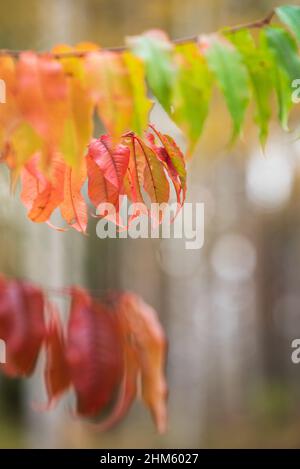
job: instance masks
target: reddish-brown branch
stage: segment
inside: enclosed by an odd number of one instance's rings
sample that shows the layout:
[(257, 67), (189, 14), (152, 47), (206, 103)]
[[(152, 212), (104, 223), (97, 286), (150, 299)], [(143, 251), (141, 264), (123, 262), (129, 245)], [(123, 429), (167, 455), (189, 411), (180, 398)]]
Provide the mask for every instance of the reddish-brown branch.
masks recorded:
[[(272, 10), (265, 18), (252, 22), (222, 29), (221, 32), (227, 34), (236, 32), (245, 29), (252, 29), (261, 28), (270, 24), (276, 11)], [(54, 58), (59, 59), (67, 58), (72, 57), (83, 57), (91, 51), (78, 51), (74, 50), (74, 51), (58, 53), (53, 53), (45, 51), (38, 52), (38, 54), (43, 55), (48, 55)], [(174, 45), (179, 45), (196, 42), (198, 41), (198, 35), (195, 35), (176, 39), (172, 41)], [(18, 58), (23, 51), (22, 50), (18, 50), (0, 49), (0, 55), (9, 55), (13, 57)], [(123, 52), (129, 49), (125, 46), (120, 46), (116, 47), (111, 47), (98, 50), (103, 50), (117, 52)]]

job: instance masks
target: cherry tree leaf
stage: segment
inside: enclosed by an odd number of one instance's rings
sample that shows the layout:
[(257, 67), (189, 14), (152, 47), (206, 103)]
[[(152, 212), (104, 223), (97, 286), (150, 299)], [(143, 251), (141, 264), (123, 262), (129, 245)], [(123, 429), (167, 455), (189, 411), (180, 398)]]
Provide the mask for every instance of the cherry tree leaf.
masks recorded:
[(205, 52), (209, 66), (216, 78), (218, 84), (224, 96), (233, 124), (232, 140), (234, 140), (240, 133), (249, 99), (249, 84), (247, 71), (243, 63), (240, 53), (228, 43), (218, 37), (212, 38), (210, 43)]
[(163, 433), (166, 429), (167, 417), (166, 403), (167, 395), (167, 386), (164, 376), (164, 372), (166, 349), (166, 339), (157, 317), (156, 312), (140, 298), (131, 293), (126, 293), (122, 295), (119, 304), (119, 314), (125, 331), (133, 337), (132, 347), (137, 350), (139, 366), (141, 371), (142, 393), (142, 397), (145, 403), (150, 409), (159, 432)]
[(282, 5), (284, 6), (277, 7), (275, 10), (277, 15), (283, 23), (285, 23), (290, 29), (294, 34), (298, 41), (299, 43), (300, 41), (300, 7), (295, 5)]
[(86, 166), (84, 161), (79, 169), (76, 170), (69, 166), (65, 166), (63, 189), (64, 193), (63, 201), (60, 205), (60, 208), (62, 216), (68, 224), (78, 231), (84, 233), (86, 232), (88, 219), (86, 203), (81, 191), (86, 179)]
[(133, 53), (139, 57), (144, 61), (146, 68), (146, 75), (149, 86), (154, 95), (166, 111), (170, 113), (172, 101), (172, 92), (176, 71), (176, 67), (172, 60), (172, 45), (163, 31), (153, 30), (154, 31), (149, 31), (140, 36), (130, 37), (126, 40), (131, 48)]
[(102, 172), (105, 179), (118, 190), (121, 191), (123, 184), (123, 180), (127, 170), (129, 159), (129, 149), (125, 146), (120, 144), (116, 146), (114, 146), (110, 137), (105, 134), (98, 139), (94, 139), (90, 144), (88, 150), (88, 154), (93, 161), (94, 161)]
[(9, 281), (1, 277), (0, 284), (0, 337), (5, 341), (7, 354), (6, 359), (6, 363), (0, 365), (1, 370), (7, 374), (13, 376), (29, 376), (33, 371), (42, 345), (45, 338), (46, 332), (44, 317), (44, 297), (42, 291), (38, 288), (28, 283), (13, 280)]
[(175, 59), (177, 64), (178, 70), (175, 79), (172, 102), (173, 112), (169, 115), (174, 121), (183, 131), (189, 142), (189, 153), (192, 153), (199, 138), (202, 132), (208, 112), (211, 95), (213, 81), (211, 72), (208, 68), (207, 63), (196, 44), (185, 44), (176, 47)]
[(276, 64), (284, 70), (285, 70), (291, 81), (300, 77), (300, 59), (298, 53), (297, 45), (293, 38), (288, 32), (281, 28), (272, 26), (265, 29), (266, 38), (270, 49), (274, 55), (276, 59)]
[(99, 414), (110, 402), (121, 380), (123, 364), (119, 329), (115, 318), (106, 310), (104, 305), (92, 300), (86, 292), (77, 288), (73, 290), (66, 348), (67, 358), (72, 383), (74, 387), (77, 399), (77, 410), (79, 415), (92, 416)]
[(66, 357), (65, 340), (61, 324), (58, 316), (52, 305), (48, 305), (51, 309), (51, 315), (50, 322), (47, 328), (46, 350), (45, 380), (49, 401), (48, 408), (51, 408), (52, 403), (60, 397), (62, 393), (68, 389), (71, 383), (69, 373)]
[(272, 91), (272, 86), (270, 86), (270, 74), (272, 66), (263, 48), (260, 40), (256, 44), (249, 30), (242, 30), (228, 36), (240, 53), (247, 68), (251, 84), (252, 91), (256, 106), (256, 112), (254, 118), (260, 130), (260, 140), (262, 145), (265, 144), (268, 133), (268, 128), (271, 115), (271, 108), (270, 99)]

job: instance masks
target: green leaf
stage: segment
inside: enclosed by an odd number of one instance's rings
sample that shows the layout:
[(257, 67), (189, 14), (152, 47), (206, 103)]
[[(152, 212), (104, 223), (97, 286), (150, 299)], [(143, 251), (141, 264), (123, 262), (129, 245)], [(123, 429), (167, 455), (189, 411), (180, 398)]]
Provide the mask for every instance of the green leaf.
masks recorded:
[(256, 106), (256, 112), (254, 118), (260, 130), (260, 140), (262, 145), (264, 145), (266, 141), (271, 113), (270, 98), (272, 89), (270, 85), (270, 70), (271, 66), (268, 59), (263, 49), (255, 43), (254, 39), (249, 30), (241, 30), (229, 36), (230, 39), (240, 53), (247, 68), (250, 78), (252, 91)]
[(218, 84), (224, 95), (227, 106), (233, 122), (233, 126), (232, 141), (239, 135), (244, 118), (246, 109), (249, 99), (249, 84), (247, 71), (242, 61), (241, 54), (229, 44), (228, 44), (219, 40), (213, 42), (206, 50), (206, 55), (210, 69), (213, 71), (216, 77)]
[(14, 131), (11, 136), (11, 144), (15, 153), (16, 157), (16, 168), (18, 169), (24, 165), (37, 151), (44, 151), (45, 144), (42, 138), (37, 133), (31, 125), (24, 121), (19, 124)]
[(178, 71), (174, 85), (173, 106), (174, 112), (170, 115), (174, 121), (183, 131), (189, 141), (189, 151), (192, 151), (201, 134), (206, 117), (207, 117), (212, 87), (212, 75), (203, 56), (200, 53), (198, 46), (195, 44), (186, 44), (177, 47), (176, 53), (176, 57), (178, 65)]
[(269, 27), (265, 29), (267, 41), (270, 49), (273, 53), (276, 59), (278, 66), (285, 70), (289, 77), (292, 82), (295, 79), (300, 77), (300, 59), (298, 55), (297, 44), (291, 36), (287, 31), (281, 28), (277, 27)]
[(149, 86), (154, 95), (165, 110), (169, 113), (171, 109), (172, 90), (175, 76), (175, 68), (172, 59), (171, 46), (168, 41), (154, 36), (144, 35), (135, 38), (129, 39), (129, 45), (131, 45), (133, 53), (139, 57), (141, 57), (146, 66), (146, 75)]
[(283, 130), (288, 130), (288, 117), (292, 106), (291, 91), (291, 84), (290, 79), (285, 69), (280, 67), (276, 57), (272, 50), (270, 50), (267, 36), (266, 35), (266, 31), (261, 31), (260, 39), (261, 41), (260, 43), (264, 53), (265, 60), (268, 61), (269, 65), (270, 74), (269, 78), (275, 90), (277, 98), (278, 106), (278, 117), (282, 126)]
[(275, 9), (277, 15), (282, 22), (287, 26), (288, 26), (299, 42), (300, 42), (300, 7), (295, 5), (285, 5)]
[(144, 66), (141, 60), (130, 52), (125, 52), (123, 55), (123, 59), (129, 73), (129, 80), (131, 88), (131, 94), (134, 110), (131, 130), (135, 132), (140, 136), (142, 136), (148, 124), (149, 113), (153, 104), (147, 96), (147, 92), (144, 77)]

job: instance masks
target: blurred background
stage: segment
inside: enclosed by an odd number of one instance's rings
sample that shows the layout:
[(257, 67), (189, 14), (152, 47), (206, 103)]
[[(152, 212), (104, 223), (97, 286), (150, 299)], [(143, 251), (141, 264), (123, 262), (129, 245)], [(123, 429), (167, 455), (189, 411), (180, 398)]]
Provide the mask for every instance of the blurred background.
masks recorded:
[[(95, 220), (90, 221), (88, 239), (75, 232), (59, 233), (47, 227), (29, 222), (19, 200), (10, 196), (5, 168), (0, 167), (0, 271), (8, 275), (25, 277), (47, 287), (60, 287), (74, 283), (96, 290), (129, 289), (140, 294), (157, 309), (169, 340), (167, 373), (170, 390), (169, 403), (169, 431), (163, 436), (157, 435), (147, 411), (138, 401), (120, 426), (105, 434), (94, 433), (70, 415), (68, 402), (62, 402), (55, 411), (43, 414), (34, 411), (32, 404), (45, 401), (44, 386), (39, 372), (28, 382), (0, 378), (0, 447), (63, 447), (78, 448), (101, 447), (107, 448), (168, 447), (300, 447), (300, 366), (291, 362), (291, 341), (300, 337), (300, 146), (292, 134), (284, 135), (277, 124), (273, 122), (265, 155), (259, 149), (257, 131), (249, 114), (243, 138), (232, 150), (226, 150), (230, 134), (230, 122), (223, 102), (216, 93), (204, 134), (189, 167), (188, 201), (205, 203), (205, 242), (202, 250), (188, 251), (181, 240), (101, 240), (96, 237)], [(265, 0), (151, 0), (12, 0), (0, 3), (0, 48), (45, 50), (60, 42), (76, 43), (86, 39), (104, 46), (122, 45), (125, 36), (139, 33), (149, 28), (163, 28), (174, 38), (199, 33), (208, 33), (221, 27), (264, 17), (273, 6), (290, 2)], [(184, 149), (184, 138), (170, 122), (160, 107), (156, 105), (151, 118), (161, 129), (170, 132)], [(299, 110), (296, 109), (290, 125), (295, 129)], [(64, 309), (64, 299), (50, 297)]]

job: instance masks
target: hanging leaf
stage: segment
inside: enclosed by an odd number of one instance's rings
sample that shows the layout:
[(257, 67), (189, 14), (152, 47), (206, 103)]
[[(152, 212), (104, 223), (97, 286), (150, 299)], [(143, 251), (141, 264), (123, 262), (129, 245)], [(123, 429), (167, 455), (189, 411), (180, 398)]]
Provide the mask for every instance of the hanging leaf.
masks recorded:
[(166, 406), (167, 388), (164, 376), (164, 372), (166, 348), (166, 340), (162, 329), (158, 321), (155, 311), (134, 294), (128, 293), (121, 296), (119, 307), (119, 313), (123, 328), (132, 338), (131, 345), (137, 352), (139, 365), (141, 371), (142, 393), (142, 397), (145, 403), (150, 409), (159, 432), (162, 433), (166, 430), (167, 414)]
[(92, 157), (88, 154), (86, 158), (88, 181), (88, 192), (89, 198), (93, 204), (96, 208), (103, 203), (109, 203), (113, 205), (117, 208), (119, 200), (119, 190), (107, 180), (104, 176), (102, 171)]
[(21, 169), (35, 153), (41, 151), (41, 154), (45, 154), (45, 143), (31, 125), (24, 121), (17, 125), (15, 129), (11, 134), (9, 142), (7, 146), (7, 153), (6, 158), (10, 158), (13, 162), (13, 166), (11, 168), (12, 174), (11, 174), (13, 182), (18, 177)]
[(144, 61), (146, 68), (146, 75), (149, 86), (154, 95), (165, 110), (169, 113), (171, 112), (172, 100), (172, 91), (176, 70), (175, 66), (172, 60), (172, 45), (163, 31), (156, 30), (149, 31), (143, 35), (128, 38), (127, 42), (132, 49), (132, 52)]
[(97, 105), (99, 115), (107, 130), (110, 134), (114, 143), (120, 138), (122, 134), (131, 130), (141, 133), (147, 125), (148, 115), (151, 106), (151, 102), (147, 99), (144, 81), (144, 73), (143, 66), (139, 59), (128, 53), (121, 54), (108, 51), (95, 52), (88, 55), (85, 61), (88, 89), (94, 101)]
[(44, 317), (44, 298), (41, 290), (28, 283), (13, 280), (9, 281), (1, 277), (0, 282), (0, 338), (5, 341), (6, 347), (6, 363), (0, 365), (1, 370), (7, 374), (13, 376), (29, 376), (33, 372), (46, 332)]
[(123, 186), (123, 180), (127, 170), (129, 159), (129, 149), (123, 145), (118, 145), (114, 147), (111, 138), (105, 135), (98, 139), (94, 139), (89, 146), (88, 154), (102, 171), (104, 178), (120, 192)]
[[(122, 329), (123, 338), (124, 360), (124, 372), (122, 380), (116, 400), (116, 401), (111, 411), (106, 418), (96, 425), (96, 428), (102, 431), (105, 431), (109, 429), (119, 422), (127, 413), (134, 400), (136, 397), (138, 380), (140, 372), (138, 351), (132, 347), (132, 338), (131, 333), (126, 327)], [(122, 327), (122, 320), (121, 322), (121, 329)]]
[(68, 166), (65, 166), (63, 189), (64, 191), (64, 195), (62, 203), (60, 204), (60, 208), (62, 216), (68, 224), (78, 231), (84, 233), (86, 232), (88, 219), (87, 210), (87, 206), (81, 191), (86, 178), (86, 167), (84, 161), (80, 169), (76, 170)]
[[(66, 103), (68, 111), (65, 123), (61, 125), (63, 134), (61, 140), (59, 149), (63, 156), (67, 164), (74, 168), (79, 168), (82, 164), (86, 148), (92, 137), (93, 129), (93, 121), (94, 103), (88, 91), (87, 79), (82, 59), (79, 57), (69, 57), (61, 59), (67, 80), (67, 94)], [(80, 51), (83, 45), (78, 45), (75, 49), (65, 45), (61, 45), (55, 47), (51, 52), (55, 54), (64, 53), (69, 53), (73, 51)]]
[(291, 85), (290, 80), (288, 74), (284, 68), (280, 67), (277, 63), (276, 57), (273, 51), (270, 49), (267, 37), (265, 31), (261, 31), (261, 45), (265, 58), (268, 62), (270, 72), (269, 79), (271, 83), (275, 89), (278, 105), (278, 117), (283, 129), (288, 131), (288, 117), (292, 106), (291, 91)]
[(148, 194), (150, 198), (151, 202), (160, 204), (163, 203), (167, 203), (169, 199), (169, 184), (165, 174), (163, 166), (155, 153), (150, 146), (146, 145), (139, 137), (135, 137), (135, 143), (136, 153), (142, 155), (140, 156), (145, 162), (144, 171), (143, 186), (145, 190)]
[(46, 348), (45, 380), (49, 402), (47, 408), (51, 408), (52, 403), (60, 397), (62, 393), (68, 389), (71, 383), (69, 373), (69, 371), (66, 359), (65, 340), (63, 334), (62, 327), (60, 323), (59, 318), (55, 311), (53, 311), (53, 305), (48, 305), (51, 309), (51, 315), (50, 322), (47, 329)]
[(0, 77), (5, 85), (5, 93), (6, 103), (0, 103), (0, 145), (3, 152), (11, 133), (20, 122), (21, 118), (20, 111), (18, 104), (15, 98), (16, 84), (17, 80), (16, 75), (16, 64), (12, 57), (4, 55), (0, 55)]
[(233, 122), (232, 141), (239, 135), (243, 122), (247, 105), (249, 100), (248, 81), (247, 72), (239, 52), (233, 48), (230, 44), (219, 38), (211, 39), (208, 47), (206, 47), (205, 54), (210, 68), (215, 75), (218, 84), (224, 95), (227, 106)]
[(252, 92), (254, 97), (256, 106), (255, 121), (259, 127), (260, 131), (260, 140), (262, 145), (264, 146), (268, 134), (268, 130), (271, 113), (271, 109), (270, 100), (272, 89), (270, 85), (270, 72), (271, 66), (269, 60), (260, 44), (256, 44), (249, 30), (242, 30), (228, 36), (240, 53), (247, 68), (251, 83)]
[(159, 145), (155, 145), (155, 139), (153, 134), (148, 134), (148, 138), (152, 147), (164, 165), (173, 184), (177, 195), (177, 201), (180, 206), (184, 203), (186, 194), (186, 170), (184, 156), (175, 142), (170, 136), (161, 133), (151, 124), (150, 127), (159, 140)]
[(296, 43), (289, 33), (283, 29), (278, 27), (269, 27), (265, 29), (267, 41), (270, 49), (273, 53), (276, 59), (276, 65), (280, 67), (285, 70), (291, 81), (292, 81), (300, 76), (300, 59), (299, 57)]
[(72, 302), (68, 330), (68, 334), (66, 347), (67, 351), (67, 360), (69, 365), (71, 380), (74, 387), (77, 399), (77, 411), (79, 415), (92, 416), (97, 415), (110, 403), (121, 380), (123, 363), (122, 358), (121, 344), (118, 327), (116, 320), (104, 306), (99, 303), (94, 302), (84, 290), (74, 289), (72, 295)]
[(56, 208), (63, 202), (64, 196), (63, 188), (65, 172), (65, 164), (58, 158), (52, 160), (51, 173), (47, 179), (39, 168), (40, 159), (40, 155), (36, 154), (25, 166), (21, 174), (22, 186), (21, 199), (28, 211), (28, 218), (35, 222), (47, 222)]
[(67, 108), (65, 104), (65, 99), (67, 91), (67, 85), (65, 76), (62, 68), (58, 62), (51, 58), (46, 56), (39, 57), (34, 52), (24, 52), (20, 56), (16, 72), (17, 76), (16, 93), (18, 105), (22, 116), (26, 121), (44, 141), (43, 162), (47, 165), (51, 161), (52, 153), (58, 148), (59, 142), (62, 136), (62, 131), (67, 114)]
[(144, 181), (144, 175), (145, 161), (141, 153), (137, 151), (135, 139), (135, 134), (132, 132), (125, 136), (124, 143), (128, 148), (130, 152), (129, 162), (127, 170), (127, 174), (124, 180), (124, 191), (133, 202), (138, 203), (143, 203), (144, 200), (141, 189), (142, 189)]
[(287, 25), (293, 33), (299, 42), (300, 42), (300, 7), (295, 5), (284, 5), (280, 7), (277, 7), (275, 10), (277, 15), (283, 23)]
[(135, 56), (130, 52), (123, 52), (123, 59), (128, 71), (128, 80), (129, 78), (134, 111), (131, 124), (127, 131), (131, 131), (135, 132), (142, 137), (143, 133), (146, 129), (148, 124), (149, 114), (152, 107), (153, 103), (147, 96), (147, 92), (145, 80), (145, 68), (141, 59)]
[(208, 114), (209, 102), (211, 97), (212, 83), (212, 75), (208, 68), (207, 63), (196, 44), (183, 44), (176, 47), (175, 59), (177, 64), (178, 71), (175, 77), (174, 92), (172, 99), (172, 108), (171, 117), (174, 121), (183, 131), (189, 142), (189, 152), (191, 154), (202, 132), (205, 120)]

